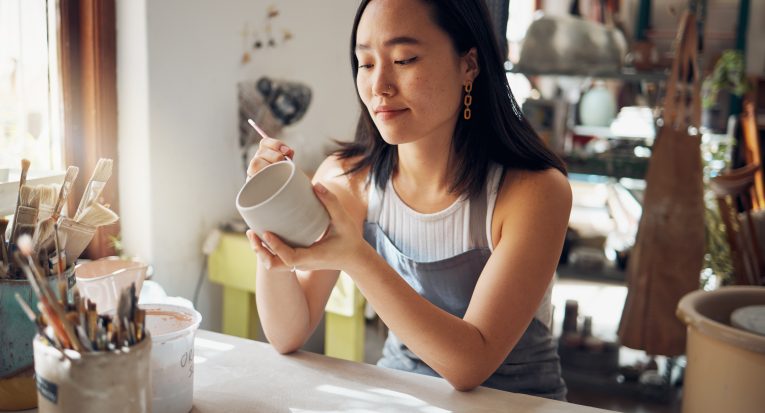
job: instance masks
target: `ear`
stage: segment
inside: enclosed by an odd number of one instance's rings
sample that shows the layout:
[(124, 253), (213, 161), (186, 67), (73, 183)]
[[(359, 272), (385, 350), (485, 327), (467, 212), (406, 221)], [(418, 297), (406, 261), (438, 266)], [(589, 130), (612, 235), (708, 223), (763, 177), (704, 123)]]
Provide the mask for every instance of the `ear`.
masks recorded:
[(465, 81), (469, 80), (472, 81), (477, 77), (480, 72), (480, 69), (478, 64), (477, 49), (474, 47), (461, 56), (461, 66), (462, 72), (465, 77)]

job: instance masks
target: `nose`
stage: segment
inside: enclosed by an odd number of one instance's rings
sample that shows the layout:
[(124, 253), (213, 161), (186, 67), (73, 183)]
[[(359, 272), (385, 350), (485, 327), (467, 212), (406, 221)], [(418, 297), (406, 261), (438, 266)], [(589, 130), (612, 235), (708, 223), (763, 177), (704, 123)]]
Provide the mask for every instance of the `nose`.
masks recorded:
[(376, 96), (383, 96), (390, 97), (396, 93), (396, 89), (393, 81), (385, 69), (386, 68), (379, 67), (383, 65), (378, 65), (373, 75), (372, 84), (372, 93)]

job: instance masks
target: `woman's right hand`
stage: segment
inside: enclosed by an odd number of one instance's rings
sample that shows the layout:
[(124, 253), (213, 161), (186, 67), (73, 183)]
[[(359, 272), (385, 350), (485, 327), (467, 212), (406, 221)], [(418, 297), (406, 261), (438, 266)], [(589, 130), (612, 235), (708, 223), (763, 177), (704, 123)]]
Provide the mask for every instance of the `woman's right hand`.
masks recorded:
[(263, 137), (259, 143), (259, 147), (255, 155), (248, 165), (247, 174), (248, 179), (267, 166), (274, 163), (284, 160), (285, 156), (292, 159), (294, 155), (294, 150), (289, 147), (279, 140), (267, 137)]
[[(294, 155), (294, 150), (289, 147), (279, 140), (267, 137), (263, 137), (259, 143), (259, 146), (254, 157), (250, 162), (247, 171), (247, 180), (264, 168), (269, 165), (283, 160), (288, 156), (291, 160)], [(283, 270), (290, 271), (279, 258), (274, 256), (264, 245), (253, 230), (248, 230), (247, 235), (252, 248), (256, 253), (261, 261), (268, 270)]]
[(294, 272), (291, 268), (285, 265), (283, 261), (279, 257), (272, 253), (266, 245), (257, 235), (254, 231), (250, 229), (245, 233), (250, 243), (252, 250), (257, 254), (258, 260), (266, 270), (273, 272)]

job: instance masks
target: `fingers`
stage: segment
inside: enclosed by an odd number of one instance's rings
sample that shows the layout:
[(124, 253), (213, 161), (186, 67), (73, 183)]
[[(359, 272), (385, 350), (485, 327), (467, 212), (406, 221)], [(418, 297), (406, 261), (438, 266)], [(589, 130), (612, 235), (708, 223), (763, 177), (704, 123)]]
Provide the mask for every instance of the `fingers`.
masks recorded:
[(299, 256), (298, 250), (294, 249), (285, 243), (275, 235), (267, 231), (264, 235), (264, 239), (269, 247), (281, 260), (288, 268), (292, 268), (298, 266)]
[(247, 174), (248, 178), (251, 177), (261, 170), (267, 166), (272, 163), (267, 160), (260, 157), (256, 155), (251, 161), (248, 167)]
[(292, 158), (294, 155), (294, 150), (285, 145), (284, 143), (276, 139), (268, 138), (263, 138), (260, 142), (255, 156), (251, 161), (248, 167), (247, 174), (249, 178), (268, 165), (284, 160), (284, 156)]
[(258, 259), (266, 269), (272, 269), (276, 267), (280, 264), (279, 258), (269, 250), (267, 245), (261, 240), (253, 230), (247, 230), (246, 235), (250, 242), (251, 247), (258, 257)]
[(254, 252), (259, 256), (263, 255), (263, 258), (268, 258), (268, 255), (272, 255), (265, 247), (262, 241), (253, 230), (247, 230), (246, 235)]

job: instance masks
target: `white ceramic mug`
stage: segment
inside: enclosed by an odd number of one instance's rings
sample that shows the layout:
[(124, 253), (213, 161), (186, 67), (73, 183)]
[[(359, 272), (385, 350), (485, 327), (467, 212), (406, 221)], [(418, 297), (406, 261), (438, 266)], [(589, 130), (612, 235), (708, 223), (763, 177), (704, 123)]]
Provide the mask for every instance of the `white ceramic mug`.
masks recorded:
[(308, 247), (320, 238), (326, 230), (330, 222), (328, 213), (313, 191), (313, 187), (307, 176), (290, 160), (285, 160), (267, 166), (258, 172), (248, 180), (237, 195), (236, 204), (238, 210), (250, 228), (262, 239), (264, 232), (272, 232), (292, 247)]

